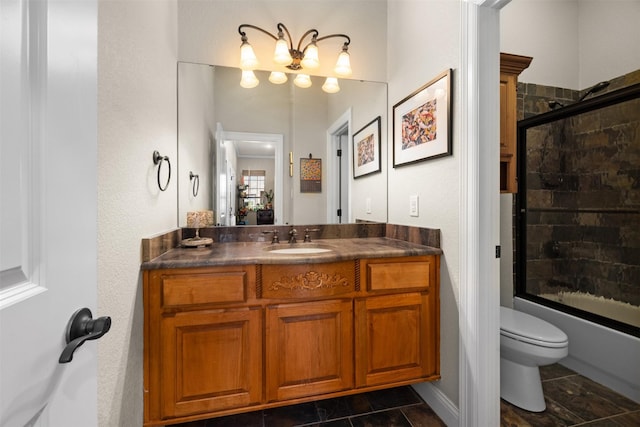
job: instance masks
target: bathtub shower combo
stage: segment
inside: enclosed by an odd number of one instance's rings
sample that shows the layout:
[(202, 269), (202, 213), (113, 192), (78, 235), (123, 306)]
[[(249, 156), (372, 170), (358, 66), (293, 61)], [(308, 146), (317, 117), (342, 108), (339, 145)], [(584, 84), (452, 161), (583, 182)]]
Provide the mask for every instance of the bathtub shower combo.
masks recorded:
[[(557, 326), (569, 336), (569, 355), (562, 363), (612, 388), (636, 401), (640, 401), (640, 235), (640, 70), (613, 81), (601, 83), (576, 96), (576, 103), (547, 101), (547, 112), (530, 116), (518, 122), (518, 166), (519, 192), (515, 199), (516, 237), (516, 291), (515, 308), (543, 319)], [(596, 93), (609, 87), (609, 91), (601, 95)], [(629, 85), (629, 75), (637, 83)]]

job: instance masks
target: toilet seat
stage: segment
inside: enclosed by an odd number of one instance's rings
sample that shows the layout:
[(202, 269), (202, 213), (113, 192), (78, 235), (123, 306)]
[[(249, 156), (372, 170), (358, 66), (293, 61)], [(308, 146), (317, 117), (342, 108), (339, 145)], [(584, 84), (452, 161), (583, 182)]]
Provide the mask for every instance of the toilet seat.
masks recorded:
[(541, 347), (558, 348), (566, 347), (568, 344), (568, 337), (563, 331), (551, 324), (543, 320), (519, 311), (504, 307), (500, 307), (500, 334), (506, 337)]

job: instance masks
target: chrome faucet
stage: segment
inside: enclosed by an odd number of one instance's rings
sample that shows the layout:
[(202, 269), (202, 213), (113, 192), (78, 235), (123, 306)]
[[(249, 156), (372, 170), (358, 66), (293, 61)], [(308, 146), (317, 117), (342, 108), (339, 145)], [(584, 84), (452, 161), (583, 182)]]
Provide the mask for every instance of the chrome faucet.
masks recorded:
[(289, 232), (289, 237), (290, 235), (289, 242), (290, 243), (292, 244), (297, 242), (296, 236), (297, 232), (295, 228), (292, 228)]
[(271, 242), (272, 244), (276, 244), (280, 242), (279, 241), (278, 230), (274, 230), (272, 231), (264, 231), (261, 233), (266, 234), (273, 234)]
[(318, 232), (321, 230), (316, 228), (317, 229), (305, 229), (304, 232), (305, 232), (304, 237), (304, 242), (311, 242), (310, 232)]

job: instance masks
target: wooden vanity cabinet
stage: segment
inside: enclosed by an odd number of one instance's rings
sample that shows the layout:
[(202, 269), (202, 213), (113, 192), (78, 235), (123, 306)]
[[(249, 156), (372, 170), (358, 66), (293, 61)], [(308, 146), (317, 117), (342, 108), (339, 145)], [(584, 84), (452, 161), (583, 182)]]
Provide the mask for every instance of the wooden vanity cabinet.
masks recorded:
[(249, 304), (249, 295), (255, 287), (255, 265), (211, 268), (150, 270), (144, 274), (144, 415), (145, 425), (164, 425), (161, 421), (259, 404), (263, 399), (262, 387), (263, 379), (262, 358), (263, 315), (261, 306)]
[(391, 258), (361, 260), (361, 267), (366, 285), (366, 296), (355, 300), (356, 338), (356, 387), (373, 386), (418, 378), (434, 378), (439, 376), (439, 263), (437, 257), (425, 257)]
[(266, 385), (267, 401), (279, 401), (329, 393), (353, 388), (353, 318), (352, 301), (347, 299), (314, 302), (290, 303), (267, 307), (266, 326)]
[(257, 265), (155, 270), (144, 271), (145, 346), (144, 369), (145, 426), (163, 425), (357, 393), (392, 386), (439, 379), (439, 255), (409, 257), (366, 259), (321, 264)]
[(262, 333), (262, 315), (259, 307), (237, 309), (203, 310), (180, 312), (164, 317), (161, 322), (161, 371), (162, 417), (167, 418), (248, 406), (260, 403), (262, 399), (262, 353), (261, 349)]

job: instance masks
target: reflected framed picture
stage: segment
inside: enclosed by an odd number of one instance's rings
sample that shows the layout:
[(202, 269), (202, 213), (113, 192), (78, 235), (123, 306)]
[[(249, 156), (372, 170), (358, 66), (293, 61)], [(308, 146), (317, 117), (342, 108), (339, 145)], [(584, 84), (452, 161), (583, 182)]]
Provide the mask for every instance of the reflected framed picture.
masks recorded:
[(452, 69), (447, 69), (436, 77), (393, 106), (393, 168), (403, 166), (427, 160), (452, 155), (451, 98), (451, 81)]
[(379, 116), (373, 120), (353, 135), (353, 175), (355, 179), (374, 173), (381, 171), (381, 144), (380, 140), (381, 128), (381, 117)]
[(317, 158), (312, 158), (310, 154), (309, 158), (300, 158), (300, 193), (322, 193), (322, 160)]

